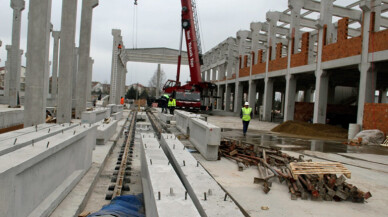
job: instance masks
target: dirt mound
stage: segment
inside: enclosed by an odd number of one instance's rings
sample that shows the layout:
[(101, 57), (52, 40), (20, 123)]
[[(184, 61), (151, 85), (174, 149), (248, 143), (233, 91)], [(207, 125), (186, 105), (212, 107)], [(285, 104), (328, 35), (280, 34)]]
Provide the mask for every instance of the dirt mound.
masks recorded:
[(288, 121), (281, 124), (279, 125), (271, 130), (271, 131), (275, 132), (291, 134), (314, 137), (332, 138), (339, 139), (347, 139), (347, 130), (340, 127), (330, 125), (322, 124), (311, 124), (306, 122), (292, 121)]

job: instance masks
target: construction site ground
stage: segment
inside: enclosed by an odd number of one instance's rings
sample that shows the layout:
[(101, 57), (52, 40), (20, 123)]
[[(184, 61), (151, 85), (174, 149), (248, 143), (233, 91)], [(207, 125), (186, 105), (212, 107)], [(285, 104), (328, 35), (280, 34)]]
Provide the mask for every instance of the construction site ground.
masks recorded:
[[(259, 175), (256, 167), (248, 167), (239, 172), (236, 162), (223, 158), (218, 161), (206, 161), (195, 149), (192, 143), (178, 131), (174, 124), (162, 124), (165, 129), (177, 136), (193, 155), (219, 184), (236, 202), (247, 216), (285, 216), (289, 217), (296, 216), (355, 216), (387, 216), (388, 192), (388, 149), (381, 147), (358, 147), (348, 146), (336, 141), (319, 139), (303, 138), (296, 136), (287, 136), (269, 131), (278, 124), (252, 120), (247, 136), (242, 136), (241, 121), (238, 117), (208, 116), (207, 121), (223, 128), (222, 137), (238, 139), (252, 143), (256, 143), (279, 147), (285, 153), (297, 157), (301, 154), (305, 155), (305, 159), (311, 159), (315, 162), (337, 161), (344, 164), (351, 172), (352, 176), (347, 182), (355, 185), (364, 191), (370, 191), (373, 195), (364, 203), (354, 203), (346, 201), (341, 202), (304, 200), (291, 200), (287, 185), (280, 183), (276, 178), (272, 178), (273, 183), (269, 193), (265, 194), (262, 189), (262, 184), (253, 184), (253, 179)], [(90, 190), (90, 198), (85, 202), (83, 211), (92, 212), (98, 211), (104, 205), (110, 203), (105, 198), (109, 185), (112, 184), (111, 178), (118, 157), (118, 153), (123, 142), (123, 138), (119, 138), (106, 160), (104, 168), (96, 181), (94, 188)], [(142, 186), (140, 177), (139, 130), (137, 130), (133, 154), (130, 190), (123, 194), (137, 194), (142, 192)], [(124, 125), (118, 126), (117, 133)], [(128, 116), (129, 112), (125, 112), (124, 118)], [(268, 207), (268, 210), (263, 210), (262, 207)]]

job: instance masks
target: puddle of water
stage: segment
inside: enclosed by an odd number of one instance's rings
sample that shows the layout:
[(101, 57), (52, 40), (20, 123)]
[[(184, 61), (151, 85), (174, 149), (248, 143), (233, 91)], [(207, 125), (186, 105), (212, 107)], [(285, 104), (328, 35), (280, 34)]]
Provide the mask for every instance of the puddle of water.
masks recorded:
[(241, 130), (229, 130), (222, 132), (222, 136), (228, 138), (232, 138), (244, 141), (255, 144), (260, 144), (272, 147), (277, 147), (284, 151), (299, 151), (308, 150), (321, 152), (328, 153), (364, 153), (384, 155), (388, 155), (388, 148), (381, 147), (377, 146), (352, 146), (346, 145), (341, 142), (325, 140), (313, 139), (301, 138), (284, 136), (267, 132), (262, 132), (258, 131), (253, 133), (249, 131), (245, 137), (244, 137)]

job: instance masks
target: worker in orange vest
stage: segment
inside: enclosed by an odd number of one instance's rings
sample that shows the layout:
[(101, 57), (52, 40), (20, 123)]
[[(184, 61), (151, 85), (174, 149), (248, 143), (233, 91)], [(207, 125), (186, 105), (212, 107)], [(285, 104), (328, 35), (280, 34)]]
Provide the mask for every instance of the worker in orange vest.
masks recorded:
[(123, 105), (124, 105), (124, 97), (121, 97), (120, 104)]

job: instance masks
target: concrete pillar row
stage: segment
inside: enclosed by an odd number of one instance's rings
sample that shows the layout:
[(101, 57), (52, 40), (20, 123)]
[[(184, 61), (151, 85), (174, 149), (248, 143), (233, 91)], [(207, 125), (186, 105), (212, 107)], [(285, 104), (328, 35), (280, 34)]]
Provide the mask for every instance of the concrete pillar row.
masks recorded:
[(20, 83), (21, 63), (20, 46), (21, 26), (22, 12), (25, 8), (25, 0), (12, 0), (10, 5), (13, 10), (12, 38), (12, 43), (10, 59), (6, 60), (9, 62), (9, 81), (8, 85), (9, 85), (8, 103), (10, 107), (16, 107), (17, 103), (18, 93), (20, 89)]
[(72, 117), (72, 103), (68, 102), (72, 102), (73, 80), (74, 51), (75, 37), (76, 28), (77, 8), (77, 0), (67, 0), (62, 2), (61, 34), (59, 65), (58, 95), (57, 122), (58, 124), (70, 122)]
[(24, 120), (24, 127), (41, 124), (45, 122), (46, 114), (46, 108), (48, 80), (49, 49), (51, 22), (50, 24), (51, 12), (51, 0), (30, 0), (29, 6), (28, 21), (27, 46), (26, 82)]
[(263, 120), (266, 121), (271, 121), (272, 108), (273, 98), (274, 93), (273, 90), (273, 80), (270, 78), (265, 78), (264, 96), (263, 109)]
[[(53, 43), (54, 45), (53, 50), (52, 73), (51, 94), (51, 98), (55, 99), (57, 98), (58, 86), (57, 88), (58, 76), (58, 65), (59, 49), (60, 31), (52, 31)], [(57, 103), (54, 104), (57, 105)]]
[(86, 110), (86, 103), (88, 99), (89, 92), (87, 91), (88, 87), (88, 79), (90, 70), (88, 68), (90, 65), (90, 53), (91, 33), (92, 27), (93, 9), (99, 4), (99, 0), (83, 0), (82, 4), (81, 19), (80, 35), (79, 42), (79, 60), (77, 77), (76, 82), (76, 105), (75, 112), (77, 118), (81, 117), (82, 112)]
[(284, 121), (293, 120), (294, 120), (295, 104), (296, 86), (297, 82), (295, 76), (291, 75), (287, 75), (286, 77), (286, 81), (285, 100), (285, 105), (284, 117)]

